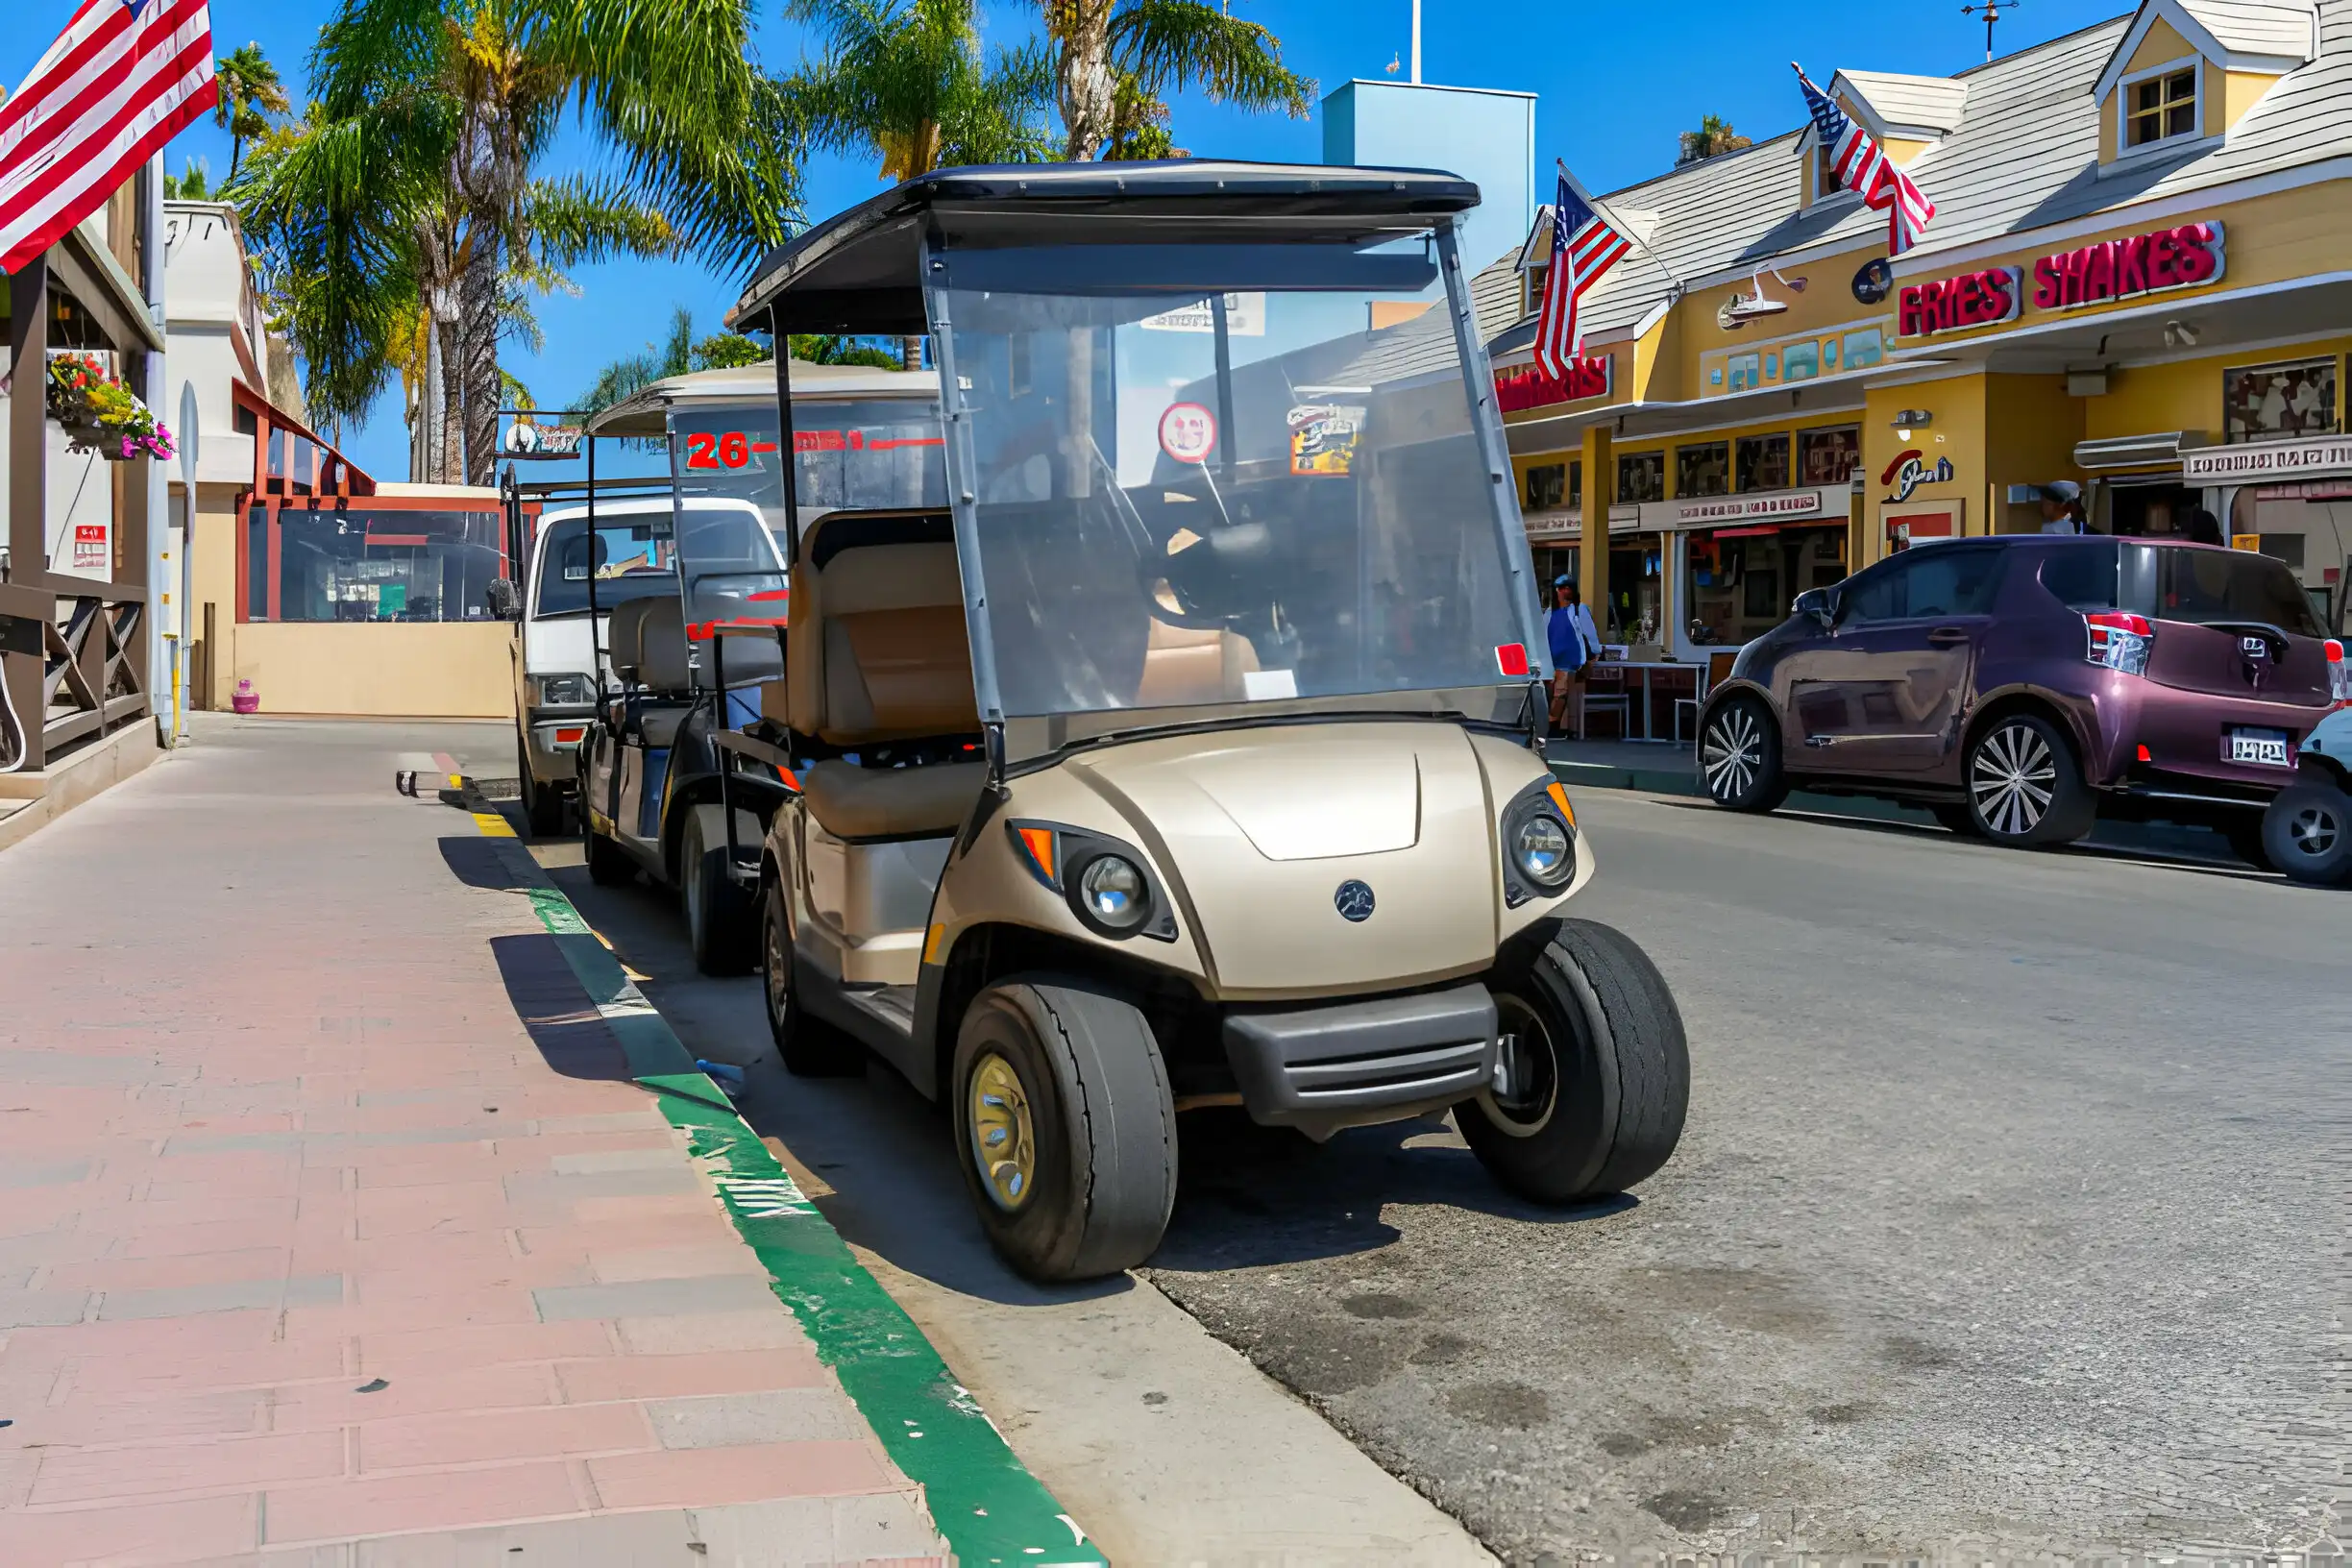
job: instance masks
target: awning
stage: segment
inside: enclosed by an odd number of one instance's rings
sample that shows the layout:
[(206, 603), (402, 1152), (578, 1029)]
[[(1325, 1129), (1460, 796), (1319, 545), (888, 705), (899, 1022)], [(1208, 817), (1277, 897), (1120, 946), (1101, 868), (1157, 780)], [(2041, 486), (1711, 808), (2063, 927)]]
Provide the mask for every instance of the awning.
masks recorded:
[(2202, 431), (2180, 430), (2081, 441), (2073, 449), (2074, 465), (2088, 471), (2156, 466), (2178, 466), (2185, 453), (2211, 445), (2209, 434)]

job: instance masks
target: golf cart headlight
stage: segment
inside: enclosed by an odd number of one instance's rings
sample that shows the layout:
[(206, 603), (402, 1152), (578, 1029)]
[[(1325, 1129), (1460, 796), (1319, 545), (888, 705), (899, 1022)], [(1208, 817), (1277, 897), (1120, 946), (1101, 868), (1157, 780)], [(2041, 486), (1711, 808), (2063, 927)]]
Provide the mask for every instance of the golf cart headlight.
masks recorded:
[(1548, 813), (1536, 813), (1522, 820), (1513, 833), (1510, 848), (1518, 869), (1531, 882), (1548, 890), (1564, 884), (1574, 872), (1574, 860), (1567, 827), (1556, 817)]
[(595, 699), (591, 678), (583, 674), (555, 674), (531, 677), (540, 706), (590, 705)]
[(1121, 855), (1106, 852), (1087, 861), (1072, 888), (1072, 901), (1084, 921), (1109, 935), (1126, 935), (1139, 928), (1152, 912), (1149, 885), (1140, 870)]

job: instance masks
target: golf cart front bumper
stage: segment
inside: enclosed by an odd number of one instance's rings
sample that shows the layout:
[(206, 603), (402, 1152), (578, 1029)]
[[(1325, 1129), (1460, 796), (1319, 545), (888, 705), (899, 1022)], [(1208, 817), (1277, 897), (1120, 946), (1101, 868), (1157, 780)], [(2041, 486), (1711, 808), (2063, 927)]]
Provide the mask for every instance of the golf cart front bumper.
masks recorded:
[(1308, 1007), (1231, 1012), (1221, 1024), (1225, 1051), (1248, 1113), (1261, 1125), (1295, 1127), (1320, 1141), (1344, 1128), (1408, 1118), (1468, 1099), (1490, 1086), (1497, 1063), (1497, 1011), (1482, 984), (1473, 983), (1438, 992)]

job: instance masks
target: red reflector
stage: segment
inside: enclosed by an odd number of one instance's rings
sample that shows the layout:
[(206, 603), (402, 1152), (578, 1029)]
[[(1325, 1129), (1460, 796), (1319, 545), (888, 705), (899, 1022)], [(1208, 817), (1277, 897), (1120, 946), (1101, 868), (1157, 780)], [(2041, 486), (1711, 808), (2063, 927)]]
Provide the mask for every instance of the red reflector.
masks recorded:
[(1500, 673), (1506, 676), (1528, 676), (1531, 673), (1531, 666), (1525, 646), (1514, 643), (1496, 646), (1495, 651)]
[(2344, 650), (2342, 643), (2333, 639), (2325, 640), (2324, 646), (2327, 661), (2331, 663), (2342, 663), (2344, 658)]
[(2137, 748), (2137, 761), (2144, 763), (2152, 761), (2152, 755), (2148, 747), (2144, 744), (2140, 744)]
[(559, 745), (574, 745), (580, 741), (584, 733), (584, 727), (560, 727), (555, 732), (555, 742)]

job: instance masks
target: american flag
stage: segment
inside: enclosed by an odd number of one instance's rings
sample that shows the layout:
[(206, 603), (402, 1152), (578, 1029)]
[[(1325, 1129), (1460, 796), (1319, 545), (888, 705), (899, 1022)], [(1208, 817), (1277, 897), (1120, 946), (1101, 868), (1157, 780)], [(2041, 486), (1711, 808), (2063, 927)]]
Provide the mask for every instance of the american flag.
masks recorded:
[(1890, 212), (1889, 253), (1897, 257), (1911, 249), (1937, 209), (1916, 184), (1888, 159), (1876, 141), (1830, 100), (1794, 63), (1810, 114), (1823, 146), (1827, 149), (1839, 186), (1859, 192), (1868, 208)]
[(0, 103), (0, 271), (16, 273), (91, 213), (181, 128), (214, 106), (217, 94), (207, 0), (86, 0), (12, 96)]
[(1631, 241), (1605, 219), (1598, 215), (1562, 164), (1553, 213), (1552, 250), (1532, 352), (1535, 363), (1544, 374), (1556, 380), (1565, 378), (1567, 362), (1580, 353), (1581, 335), (1578, 313), (1582, 295), (1629, 251)]

